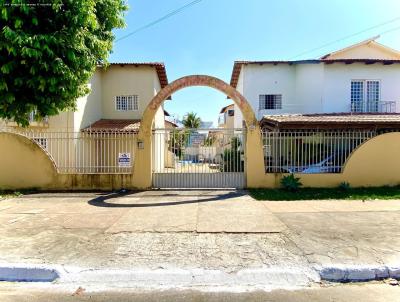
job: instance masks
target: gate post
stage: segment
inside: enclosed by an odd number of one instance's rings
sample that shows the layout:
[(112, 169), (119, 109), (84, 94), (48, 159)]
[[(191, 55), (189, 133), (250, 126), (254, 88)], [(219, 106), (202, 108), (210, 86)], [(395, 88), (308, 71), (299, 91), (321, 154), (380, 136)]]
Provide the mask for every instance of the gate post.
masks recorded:
[(261, 134), (261, 130), (258, 124), (256, 124), (251, 127), (248, 127), (246, 137), (246, 176), (247, 188), (258, 188), (263, 186), (263, 181), (265, 173), (265, 169), (262, 138)]
[(140, 129), (138, 134), (136, 143), (134, 156), (133, 177), (133, 187), (140, 189), (146, 189), (151, 188), (152, 184), (152, 135), (151, 131), (148, 131)]

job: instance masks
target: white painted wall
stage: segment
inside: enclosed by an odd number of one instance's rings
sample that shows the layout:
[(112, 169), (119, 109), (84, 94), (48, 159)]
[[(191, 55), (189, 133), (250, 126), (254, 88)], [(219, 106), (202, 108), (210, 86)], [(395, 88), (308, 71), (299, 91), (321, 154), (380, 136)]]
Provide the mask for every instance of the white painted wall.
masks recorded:
[[(234, 107), (235, 112), (234, 119), (234, 128), (242, 128), (243, 122), (243, 115), (240, 109), (235, 102)], [(243, 96), (244, 94), (244, 84), (243, 86), (244, 79), (246, 72), (245, 70), (246, 66), (242, 65), (242, 69), (239, 76), (237, 85), (237, 89)]]
[(350, 96), (351, 80), (357, 79), (380, 80), (381, 84), (381, 101), (397, 101), (397, 112), (400, 112), (400, 65), (398, 64), (389, 65), (375, 64), (368, 65), (361, 63), (347, 64), (337, 64), (325, 65), (324, 71), (325, 79), (323, 101), (323, 113), (338, 112), (350, 112)]
[(74, 131), (79, 131), (79, 130), (87, 127), (102, 117), (102, 88), (101, 90), (102, 82), (102, 70), (98, 67), (95, 72), (91, 78), (88, 85), (91, 90), (90, 94), (77, 100), (77, 109), (74, 113)]
[[(350, 112), (350, 95), (351, 79), (381, 80), (381, 101), (397, 101), (396, 110), (400, 113), (400, 64), (384, 65), (379, 63), (368, 65), (361, 63), (346, 64), (342, 63), (327, 64), (321, 63), (301, 63), (292, 65), (286, 64), (266, 64), (262, 65), (256, 64), (243, 65), (238, 81), (237, 90), (244, 95), (255, 111), (257, 118), (261, 119), (263, 115), (321, 113), (335, 113)], [(282, 110), (267, 110), (259, 111), (259, 94), (282, 94)], [(241, 127), (243, 119), (239, 109), (235, 105), (235, 127)]]
[[(296, 70), (295, 91), (295, 98), (298, 105), (294, 109), (294, 113), (321, 113), (323, 106), (323, 90), (325, 77), (324, 76), (324, 66), (321, 62), (321, 64), (300, 64), (292, 67)], [(283, 104), (286, 100), (282, 100)]]

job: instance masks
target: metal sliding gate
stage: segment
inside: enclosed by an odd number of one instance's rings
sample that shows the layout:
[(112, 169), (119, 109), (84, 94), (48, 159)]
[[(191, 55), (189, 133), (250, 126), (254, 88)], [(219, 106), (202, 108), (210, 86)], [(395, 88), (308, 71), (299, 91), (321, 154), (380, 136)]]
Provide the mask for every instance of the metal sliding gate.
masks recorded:
[(171, 129), (155, 129), (153, 132), (152, 164), (153, 174), (153, 188), (243, 188), (245, 185), (245, 131), (241, 129), (196, 129), (175, 128)]

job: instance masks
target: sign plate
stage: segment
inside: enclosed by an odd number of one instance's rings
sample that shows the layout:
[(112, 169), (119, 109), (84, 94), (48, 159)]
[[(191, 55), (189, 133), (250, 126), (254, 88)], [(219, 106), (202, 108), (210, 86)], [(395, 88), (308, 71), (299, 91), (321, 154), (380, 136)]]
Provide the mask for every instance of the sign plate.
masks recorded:
[(121, 167), (131, 167), (131, 154), (129, 153), (119, 153), (118, 160), (118, 166)]

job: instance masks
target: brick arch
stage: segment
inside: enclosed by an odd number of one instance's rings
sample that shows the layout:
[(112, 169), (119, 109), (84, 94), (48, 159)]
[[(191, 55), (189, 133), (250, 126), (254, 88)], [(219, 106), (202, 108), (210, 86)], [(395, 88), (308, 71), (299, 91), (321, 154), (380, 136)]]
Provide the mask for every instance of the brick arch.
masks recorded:
[(257, 120), (253, 110), (244, 96), (240, 94), (237, 90), (225, 82), (215, 77), (204, 75), (190, 75), (177, 79), (162, 89), (158, 93), (151, 101), (146, 108), (142, 118), (140, 129), (141, 134), (150, 132), (155, 115), (158, 109), (167, 98), (176, 92), (187, 87), (200, 86), (209, 87), (217, 90), (223, 93), (232, 99), (241, 111), (247, 127), (251, 128), (255, 128), (257, 124)]

